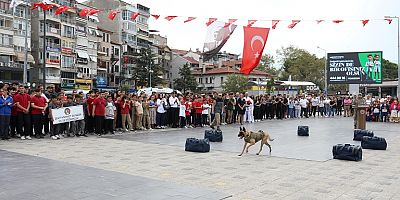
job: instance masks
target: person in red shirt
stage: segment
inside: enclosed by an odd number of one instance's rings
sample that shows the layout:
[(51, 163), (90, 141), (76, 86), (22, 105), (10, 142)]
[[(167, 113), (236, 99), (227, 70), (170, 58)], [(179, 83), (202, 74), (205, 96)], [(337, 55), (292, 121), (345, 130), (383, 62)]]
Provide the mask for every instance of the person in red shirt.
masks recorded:
[(42, 95), (41, 89), (39, 88), (34, 91), (35, 93), (31, 100), (31, 106), (32, 110), (31, 111), (32, 117), (32, 121), (35, 133), (35, 137), (39, 139), (40, 138), (44, 138), (42, 131), (44, 126), (45, 117), (47, 106), (48, 108), (47, 100)]
[(119, 102), (121, 110), (122, 127), (124, 131), (128, 131), (128, 129), (126, 127), (126, 123), (128, 123), (128, 128), (132, 130), (134, 130), (133, 129), (131, 121), (132, 121), (129, 112), (130, 114), (130, 103), (128, 99), (124, 96), (120, 99), (122, 100)]
[(203, 106), (202, 97), (200, 96), (193, 102), (193, 106), (195, 110), (195, 127), (200, 126), (202, 126), (201, 120), (202, 114), (202, 104)]
[(105, 113), (106, 101), (104, 97), (106, 95), (102, 92), (99, 97), (96, 98), (93, 102), (93, 107), (92, 116), (94, 116), (95, 122), (95, 131), (97, 135), (101, 136), (101, 135), (103, 131), (105, 117)]
[(90, 90), (88, 99), (86, 101), (87, 113), (87, 117), (86, 124), (87, 124), (86, 128), (88, 133), (93, 133), (94, 131), (94, 127), (95, 123), (94, 122), (94, 116), (92, 115), (93, 109), (93, 103), (95, 99), (96, 95), (92, 90), (91, 92)]
[(31, 138), (31, 117), (29, 113), (31, 100), (30, 95), (26, 94), (24, 86), (19, 86), (19, 92), (16, 96), (15, 94), (14, 104), (17, 109), (16, 111), (17, 113), (17, 133), (21, 136), (21, 140), (25, 140), (26, 139), (30, 140)]

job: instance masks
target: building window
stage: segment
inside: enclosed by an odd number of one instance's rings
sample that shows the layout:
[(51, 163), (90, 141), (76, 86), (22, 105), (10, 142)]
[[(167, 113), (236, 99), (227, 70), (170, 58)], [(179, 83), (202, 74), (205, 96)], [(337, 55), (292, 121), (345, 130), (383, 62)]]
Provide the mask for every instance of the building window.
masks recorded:
[(214, 80), (214, 77), (210, 77), (210, 83), (212, 84)]
[(74, 64), (74, 57), (70, 56), (66, 56), (62, 55), (62, 59), (61, 61), (62, 63), (61, 67), (66, 68), (73, 68)]
[(208, 84), (208, 78), (205, 78), (205, 83)]
[(109, 48), (106, 48), (106, 56), (109, 56)]
[(13, 37), (12, 35), (2, 34), (0, 32), (0, 46), (12, 46), (13, 42)]
[(66, 37), (72, 38), (75, 34), (74, 31), (74, 27), (72, 27), (64, 25), (64, 29), (63, 36)]
[(224, 79), (223, 77), (219, 78), (221, 79), (221, 85), (223, 83)]
[(116, 48), (114, 50), (114, 55), (119, 56), (120, 54), (119, 50), (120, 49)]
[(114, 67), (114, 71), (117, 72), (121, 71), (119, 69), (119, 65), (115, 65)]
[(203, 79), (201, 78), (199, 78), (199, 83), (202, 84), (203, 83)]
[(107, 41), (109, 44), (110, 40), (110, 35), (109, 34), (105, 34), (107, 35)]

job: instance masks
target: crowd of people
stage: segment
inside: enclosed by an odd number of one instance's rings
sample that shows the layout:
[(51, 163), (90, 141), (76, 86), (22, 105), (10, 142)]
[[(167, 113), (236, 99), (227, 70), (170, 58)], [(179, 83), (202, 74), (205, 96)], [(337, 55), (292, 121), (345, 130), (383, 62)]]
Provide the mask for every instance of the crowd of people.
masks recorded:
[[(4, 140), (12, 138), (29, 139), (35, 137), (39, 139), (47, 135), (55, 140), (67, 137), (85, 137), (89, 134), (96, 134), (100, 136), (106, 134), (112, 134), (116, 131), (135, 131), (171, 128), (191, 128), (209, 126), (217, 129), (220, 125), (252, 123), (264, 120), (279, 119), (277, 120), (316, 117), (326, 118), (338, 116), (349, 117), (354, 115), (355, 97), (346, 96), (302, 95), (293, 96), (285, 95), (265, 95), (251, 96), (247, 93), (215, 93), (201, 94), (189, 93), (182, 95), (175, 92), (171, 94), (160, 94), (154, 93), (150, 95), (130, 93), (119, 91), (114, 93), (98, 91), (91, 91), (86, 95), (75, 91), (70, 95), (66, 95), (63, 90), (56, 91), (52, 84), (45, 89), (40, 86), (33, 90), (29, 90), (23, 86), (2, 84), (0, 88), (0, 137)], [(386, 122), (391, 112), (399, 110), (400, 105), (397, 99), (389, 96), (382, 98), (373, 98), (367, 95), (364, 102), (371, 107), (367, 110), (367, 119), (371, 121), (379, 121)], [(53, 125), (52, 109), (67, 107), (82, 105), (85, 119)]]

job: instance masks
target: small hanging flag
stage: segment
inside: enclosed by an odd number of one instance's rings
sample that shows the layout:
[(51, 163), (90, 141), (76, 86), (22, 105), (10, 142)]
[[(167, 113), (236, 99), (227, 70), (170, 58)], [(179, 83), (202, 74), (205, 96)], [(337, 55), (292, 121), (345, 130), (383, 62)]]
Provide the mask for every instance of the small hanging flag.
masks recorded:
[(324, 20), (316, 20), (317, 24), (321, 24), (319, 23), (326, 21)]
[(370, 20), (361, 20), (363, 25), (364, 28), (366, 25)]
[(140, 14), (141, 13), (133, 12), (132, 13), (131, 18), (133, 21), (136, 20), (136, 19)]
[(118, 10), (113, 10), (115, 11), (111, 11), (108, 15), (108, 17), (110, 20), (114, 20), (116, 16), (119, 12)]
[(46, 4), (41, 8), (45, 11), (50, 10), (51, 9), (57, 6), (55, 5), (57, 4)]
[(31, 10), (34, 10), (40, 7), (42, 8), (44, 8), (42, 7), (46, 5), (42, 2), (37, 2), (39, 3), (34, 3), (31, 8)]
[(178, 16), (167, 16), (164, 18), (168, 21), (171, 21), (173, 19), (177, 17)]
[(295, 27), (300, 21), (301, 20), (292, 20), (292, 23), (287, 27), (291, 29)]
[(72, 7), (66, 6), (61, 6), (57, 8), (54, 13), (56, 16), (62, 13), (67, 11), (67, 10), (71, 8)]
[(256, 22), (258, 21), (256, 20), (248, 20), (248, 24), (247, 27), (252, 27), (252, 25)]
[(272, 20), (272, 29), (275, 29), (277, 25), (280, 21), (281, 20)]
[(393, 19), (387, 19), (387, 18), (384, 20), (388, 21), (388, 24), (391, 24)]
[(184, 21), (184, 23), (186, 23), (192, 21), (196, 19), (196, 17), (188, 17), (187, 20)]
[(333, 23), (337, 23), (338, 24), (344, 21), (345, 20), (333, 20)]
[(237, 19), (229, 19), (229, 22), (227, 23), (225, 23), (224, 28), (230, 27), (229, 26), (237, 21)]
[(153, 14), (151, 16), (155, 18), (155, 20), (158, 20), (160, 16), (161, 15), (157, 15)]
[(84, 8), (79, 12), (79, 16), (83, 18), (87, 16), (90, 11), (90, 9), (88, 8)]
[(217, 20), (217, 18), (209, 18), (209, 21), (205, 24), (208, 26), (209, 26)]
[(101, 12), (101, 10), (95, 9), (90, 9), (90, 11), (86, 14), (89, 16), (95, 15), (96, 14), (100, 12)]

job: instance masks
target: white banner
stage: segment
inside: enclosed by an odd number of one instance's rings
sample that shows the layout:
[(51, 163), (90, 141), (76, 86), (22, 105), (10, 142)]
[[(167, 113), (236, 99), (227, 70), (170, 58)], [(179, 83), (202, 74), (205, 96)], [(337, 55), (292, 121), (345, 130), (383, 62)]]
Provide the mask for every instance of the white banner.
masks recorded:
[(56, 109), (52, 109), (53, 124), (58, 124), (63, 123), (80, 120), (84, 119), (84, 117), (83, 106), (81, 105), (77, 106), (74, 106)]

